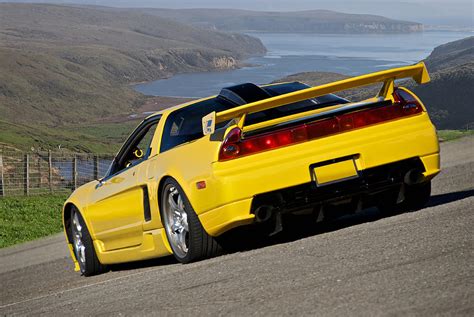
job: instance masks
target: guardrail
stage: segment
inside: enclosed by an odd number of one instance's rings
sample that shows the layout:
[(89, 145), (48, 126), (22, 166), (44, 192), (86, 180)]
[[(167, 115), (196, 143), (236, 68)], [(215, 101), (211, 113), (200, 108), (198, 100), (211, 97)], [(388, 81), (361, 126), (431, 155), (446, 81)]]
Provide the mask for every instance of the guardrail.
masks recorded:
[(102, 177), (106, 172), (114, 156), (110, 154), (92, 154), (57, 152), (34, 152), (4, 151), (0, 150), (0, 198), (8, 196), (33, 195), (52, 193), (67, 193), (92, 180)]

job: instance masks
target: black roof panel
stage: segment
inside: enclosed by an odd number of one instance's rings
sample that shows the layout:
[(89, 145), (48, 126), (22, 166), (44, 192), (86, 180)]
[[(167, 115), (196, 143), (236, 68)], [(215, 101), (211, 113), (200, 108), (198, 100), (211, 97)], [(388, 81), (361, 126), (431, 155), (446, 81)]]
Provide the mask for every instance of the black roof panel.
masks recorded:
[(272, 97), (269, 93), (260, 87), (252, 83), (245, 83), (229, 87), (223, 88), (220, 92), (218, 97), (220, 97), (230, 101), (238, 105), (242, 105), (265, 99)]

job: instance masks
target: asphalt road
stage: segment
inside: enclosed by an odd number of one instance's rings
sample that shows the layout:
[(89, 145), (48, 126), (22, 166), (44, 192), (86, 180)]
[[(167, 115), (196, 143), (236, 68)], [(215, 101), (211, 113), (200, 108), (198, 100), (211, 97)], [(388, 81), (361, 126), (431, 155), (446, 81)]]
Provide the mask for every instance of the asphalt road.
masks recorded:
[(420, 211), (384, 218), (374, 209), (352, 216), (340, 219), (331, 224), (285, 236), (255, 248), (187, 265), (176, 264), (171, 257), (127, 265), (116, 266), (108, 273), (86, 279), (73, 271), (62, 236), (56, 236), (14, 247), (0, 250), (0, 315), (22, 314), (37, 315), (98, 315), (162, 315), (226, 315), (430, 315), (474, 315), (474, 137), (442, 144), (442, 172), (434, 181), (433, 195), (428, 207)]

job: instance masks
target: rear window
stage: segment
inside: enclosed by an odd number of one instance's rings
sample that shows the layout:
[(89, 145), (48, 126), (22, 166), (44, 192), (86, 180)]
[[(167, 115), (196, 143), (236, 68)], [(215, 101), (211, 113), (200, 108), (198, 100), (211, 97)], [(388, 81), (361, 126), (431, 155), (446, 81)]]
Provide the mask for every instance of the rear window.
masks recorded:
[[(168, 117), (164, 127), (161, 145), (161, 153), (174, 147), (203, 137), (202, 128), (202, 117), (214, 111), (218, 112), (233, 108), (240, 105), (231, 100), (220, 97), (210, 99), (173, 111)], [(246, 124), (250, 125), (293, 114), (337, 104), (347, 103), (348, 101), (335, 95), (330, 94), (323, 96), (255, 113), (249, 114), (246, 120)], [(273, 85), (261, 88), (267, 92), (271, 97), (308, 88), (311, 87), (301, 83), (296, 82)], [(217, 124), (216, 129), (224, 127), (229, 121)]]
[[(219, 98), (212, 98), (214, 99), (205, 100), (177, 110), (170, 114), (167, 119), (163, 132), (161, 147), (161, 152), (166, 151), (178, 145), (203, 137), (202, 128), (202, 117), (214, 111), (219, 112), (232, 108), (234, 105)], [(227, 123), (221, 123), (215, 127), (218, 128), (223, 126)]]

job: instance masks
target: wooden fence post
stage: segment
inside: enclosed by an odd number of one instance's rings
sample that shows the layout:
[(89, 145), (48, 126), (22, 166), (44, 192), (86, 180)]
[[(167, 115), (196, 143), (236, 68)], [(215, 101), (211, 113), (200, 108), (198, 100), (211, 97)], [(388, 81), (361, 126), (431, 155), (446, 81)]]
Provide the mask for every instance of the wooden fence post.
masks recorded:
[(77, 158), (74, 154), (73, 161), (72, 176), (72, 180), (73, 188), (71, 189), (75, 190), (77, 187)]
[(52, 184), (53, 179), (52, 162), (52, 154), (50, 149), (48, 152), (48, 179), (50, 191), (52, 194), (53, 190), (53, 182)]
[(5, 197), (4, 180), (3, 163), (3, 159), (1, 153), (0, 156), (0, 197)]
[(94, 158), (94, 167), (93, 174), (94, 180), (96, 180), (100, 177), (98, 175), (99, 173), (99, 159), (98, 155), (95, 155)]
[(29, 174), (29, 154), (25, 154), (24, 157), (24, 193), (27, 197), (29, 194), (29, 181), (30, 183)]
[(41, 156), (39, 152), (34, 156), (36, 160), (36, 161), (38, 176), (38, 181), (37, 188), (41, 189), (42, 181), (41, 164)]

